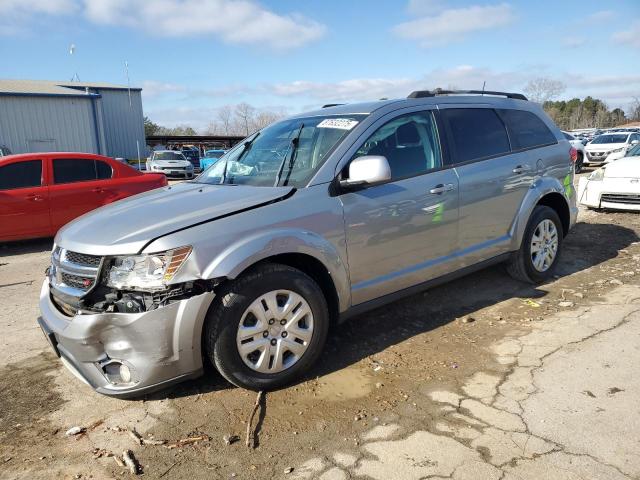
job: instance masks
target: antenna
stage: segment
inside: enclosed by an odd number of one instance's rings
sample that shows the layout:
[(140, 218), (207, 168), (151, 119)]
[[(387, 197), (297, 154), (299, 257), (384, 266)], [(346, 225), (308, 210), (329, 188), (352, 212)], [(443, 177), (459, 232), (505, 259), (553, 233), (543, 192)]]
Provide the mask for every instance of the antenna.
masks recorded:
[[(76, 49), (76, 48), (75, 44), (72, 43), (69, 48), (69, 53), (72, 58), (74, 54)], [(80, 79), (78, 73), (76, 72), (71, 78), (70, 80), (71, 82), (76, 81), (80, 82)]]
[(485, 88), (486, 84), (486, 79), (484, 82), (483, 80), (482, 95), (484, 95)]

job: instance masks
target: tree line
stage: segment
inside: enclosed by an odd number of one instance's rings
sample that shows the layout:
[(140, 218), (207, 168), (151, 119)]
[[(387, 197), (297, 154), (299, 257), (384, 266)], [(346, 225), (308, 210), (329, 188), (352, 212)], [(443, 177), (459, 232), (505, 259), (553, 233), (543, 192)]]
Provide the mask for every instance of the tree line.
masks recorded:
[(524, 90), (530, 100), (541, 104), (546, 112), (562, 130), (569, 130), (587, 128), (610, 128), (634, 121), (640, 121), (640, 99), (634, 98), (626, 113), (620, 108), (609, 109), (608, 105), (603, 101), (589, 96), (583, 99), (575, 98), (568, 100), (554, 100), (565, 91), (566, 87), (563, 82), (547, 78), (537, 78), (528, 82)]

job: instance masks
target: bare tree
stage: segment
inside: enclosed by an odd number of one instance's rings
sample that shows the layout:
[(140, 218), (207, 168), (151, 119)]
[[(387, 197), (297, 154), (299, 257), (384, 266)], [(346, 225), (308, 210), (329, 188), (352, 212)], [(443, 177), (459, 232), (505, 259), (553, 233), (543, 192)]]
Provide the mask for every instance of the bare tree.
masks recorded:
[(239, 126), (243, 135), (248, 136), (251, 131), (253, 120), (255, 113), (256, 109), (250, 105), (244, 102), (239, 104), (235, 106), (235, 115), (237, 119)]
[(233, 113), (232, 107), (230, 105), (226, 105), (219, 108), (217, 114), (217, 120), (224, 135), (229, 135), (232, 121)]
[(640, 98), (638, 97), (634, 97), (634, 99), (630, 105), (629, 108), (629, 120), (632, 121), (640, 121)]
[(524, 92), (526, 93), (530, 100), (542, 104), (555, 98), (565, 91), (566, 87), (565, 84), (561, 81), (543, 77), (541, 77), (530, 80), (524, 88)]

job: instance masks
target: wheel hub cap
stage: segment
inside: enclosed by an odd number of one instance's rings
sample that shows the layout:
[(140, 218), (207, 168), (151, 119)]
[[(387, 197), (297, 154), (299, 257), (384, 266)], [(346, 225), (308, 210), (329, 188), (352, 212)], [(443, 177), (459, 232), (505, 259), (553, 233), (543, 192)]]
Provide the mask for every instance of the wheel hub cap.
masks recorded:
[(535, 269), (540, 272), (545, 272), (550, 268), (556, 258), (559, 241), (557, 228), (551, 220), (545, 219), (538, 224), (532, 236), (530, 250), (532, 263)]
[(313, 316), (310, 306), (303, 297), (293, 291), (285, 290), (275, 290), (264, 294), (253, 301), (243, 314), (238, 327), (237, 338), (237, 344), (238, 352), (244, 363), (252, 370), (263, 373), (278, 373), (289, 368), (299, 361), (306, 351), (310, 343), (313, 333)]

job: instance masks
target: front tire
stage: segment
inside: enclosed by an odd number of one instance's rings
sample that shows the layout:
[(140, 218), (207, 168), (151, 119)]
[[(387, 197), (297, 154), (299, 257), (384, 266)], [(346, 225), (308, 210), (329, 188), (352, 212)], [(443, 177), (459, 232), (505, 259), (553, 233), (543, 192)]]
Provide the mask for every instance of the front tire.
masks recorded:
[(299, 379), (315, 362), (321, 353), (326, 340), (329, 324), (328, 307), (322, 291), (310, 277), (295, 268), (278, 264), (264, 264), (254, 268), (244, 275), (222, 287), (207, 315), (204, 336), (206, 354), (224, 378), (236, 386), (256, 391), (277, 389)]
[(520, 248), (513, 256), (507, 265), (507, 271), (515, 279), (526, 283), (537, 284), (550, 279), (553, 275), (561, 253), (563, 237), (563, 228), (559, 217), (555, 210), (547, 206), (537, 205), (534, 209), (528, 222), (523, 240)]

